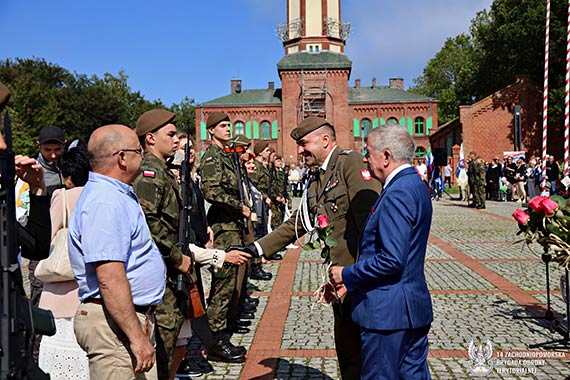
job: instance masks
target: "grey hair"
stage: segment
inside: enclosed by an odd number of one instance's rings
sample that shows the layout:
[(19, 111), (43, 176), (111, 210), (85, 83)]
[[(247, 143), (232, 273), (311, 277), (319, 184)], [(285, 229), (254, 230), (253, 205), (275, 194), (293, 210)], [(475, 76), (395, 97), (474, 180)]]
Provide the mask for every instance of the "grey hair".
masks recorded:
[(386, 125), (373, 129), (369, 134), (367, 140), (370, 147), (375, 151), (379, 153), (387, 150), (391, 151), (394, 161), (401, 163), (412, 163), (415, 152), (415, 144), (411, 136), (406, 128), (398, 125)]

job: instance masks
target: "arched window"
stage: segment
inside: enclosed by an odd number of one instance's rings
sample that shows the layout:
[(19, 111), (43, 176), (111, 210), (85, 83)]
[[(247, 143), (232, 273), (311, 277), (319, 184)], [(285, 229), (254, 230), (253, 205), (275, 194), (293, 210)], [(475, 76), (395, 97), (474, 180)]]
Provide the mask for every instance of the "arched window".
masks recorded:
[(366, 119), (362, 119), (360, 123), (360, 127), (362, 132), (362, 137), (364, 138), (370, 133), (371, 127), (371, 122), (369, 119), (365, 118)]
[(424, 135), (425, 133), (425, 119), (421, 117), (417, 117), (414, 121), (414, 134), (419, 135)]
[(416, 158), (421, 158), (425, 157), (426, 153), (426, 150), (422, 147), (417, 147), (415, 151), (415, 154)]
[(244, 123), (240, 121), (236, 121), (234, 125), (234, 131), (233, 135), (235, 136), (239, 134), (245, 134), (245, 127)]
[(267, 121), (263, 121), (261, 124), (261, 138), (266, 140), (271, 138), (271, 124)]
[(388, 119), (387, 122), (388, 125), (396, 125), (398, 124), (398, 120), (396, 118), (392, 117)]

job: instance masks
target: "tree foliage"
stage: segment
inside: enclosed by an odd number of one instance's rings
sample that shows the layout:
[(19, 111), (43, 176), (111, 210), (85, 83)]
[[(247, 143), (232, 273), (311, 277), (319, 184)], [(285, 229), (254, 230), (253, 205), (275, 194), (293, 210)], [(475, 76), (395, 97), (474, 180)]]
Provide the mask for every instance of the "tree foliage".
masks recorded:
[[(480, 11), (472, 21), (469, 33), (448, 39), (444, 46), (426, 66), (422, 75), (414, 80), (415, 84), (414, 91), (439, 99), (439, 118), (443, 123), (458, 116), (458, 105), (463, 104), (468, 105), (514, 82), (517, 75), (526, 75), (537, 84), (542, 84), (544, 72), (545, 28), (546, 2), (542, 0), (495, 0), (488, 11)], [(567, 5), (563, 2), (552, 2), (551, 9), (550, 44), (550, 97), (549, 114), (553, 120), (560, 120), (563, 110), (567, 16)]]
[(99, 126), (117, 123), (134, 127), (139, 116), (146, 111), (155, 108), (165, 108), (177, 113), (180, 120), (179, 125), (187, 129), (195, 124), (194, 101), (186, 97), (178, 104), (174, 104), (170, 107), (165, 107), (160, 100), (149, 101), (138, 91), (132, 90), (128, 84), (128, 77), (122, 70), (116, 75), (105, 73), (102, 77), (71, 73), (66, 69), (41, 59), (8, 59), (0, 62), (0, 80), (13, 92), (8, 108), (11, 117), (15, 152), (34, 156), (37, 152), (37, 137), (41, 128), (48, 125), (56, 125), (63, 129), (67, 140), (71, 141), (76, 138), (87, 141), (92, 131)]

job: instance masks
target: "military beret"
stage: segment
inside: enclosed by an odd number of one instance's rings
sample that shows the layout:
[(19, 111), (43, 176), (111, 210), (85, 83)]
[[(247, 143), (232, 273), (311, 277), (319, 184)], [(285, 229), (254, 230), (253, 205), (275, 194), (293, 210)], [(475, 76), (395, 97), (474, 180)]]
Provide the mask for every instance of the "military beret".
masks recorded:
[(290, 134), (291, 137), (296, 141), (297, 141), (306, 135), (323, 126), (327, 125), (334, 129), (331, 123), (326, 120), (326, 119), (314, 116), (312, 116), (305, 119), (299, 124), (297, 128), (293, 129)]
[(237, 134), (232, 141), (232, 143), (235, 142), (236, 146), (247, 146), (251, 145), (251, 141), (245, 136), (242, 134)]
[(209, 129), (214, 127), (218, 124), (223, 121), (227, 121), (229, 122), (230, 120), (228, 115), (222, 112), (213, 112), (207, 117), (206, 128)]
[(2, 83), (0, 81), (0, 110), (1, 112), (8, 102), (10, 97), (10, 92), (8, 88)]
[(153, 109), (142, 114), (137, 121), (135, 131), (138, 137), (143, 136), (147, 133), (154, 131), (170, 123), (176, 123), (177, 119), (177, 115), (169, 111), (162, 109)]
[(269, 146), (267, 145), (269, 145), (267, 141), (258, 141), (254, 146), (254, 150), (253, 148), (254, 153), (256, 156), (260, 154), (263, 150)]
[(276, 151), (274, 147), (269, 147), (269, 151), (270, 153), (274, 153)]

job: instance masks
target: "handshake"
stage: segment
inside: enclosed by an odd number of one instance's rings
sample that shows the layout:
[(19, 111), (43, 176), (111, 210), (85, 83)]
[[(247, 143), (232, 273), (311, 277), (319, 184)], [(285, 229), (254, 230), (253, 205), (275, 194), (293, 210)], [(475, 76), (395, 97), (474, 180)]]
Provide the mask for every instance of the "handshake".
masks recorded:
[(241, 246), (233, 245), (227, 248), (226, 251), (229, 254), (233, 254), (231, 253), (237, 254), (241, 252), (248, 253), (251, 257), (256, 258), (260, 258), (260, 255), (256, 247), (253, 243), (252, 243), (245, 246)]

